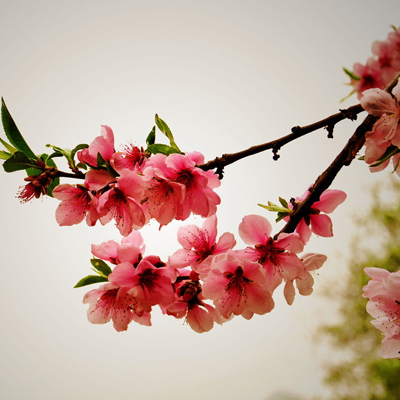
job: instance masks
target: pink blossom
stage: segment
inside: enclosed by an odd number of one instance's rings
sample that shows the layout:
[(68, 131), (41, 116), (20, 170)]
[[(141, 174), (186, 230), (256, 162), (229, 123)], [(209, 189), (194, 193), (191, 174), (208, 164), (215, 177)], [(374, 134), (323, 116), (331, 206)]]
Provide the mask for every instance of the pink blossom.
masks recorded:
[(199, 153), (192, 152), (186, 155), (176, 154), (172, 154), (168, 156), (165, 162), (167, 167), (174, 171), (171, 177), (174, 182), (184, 185), (185, 189), (185, 195), (183, 201), (178, 204), (178, 210), (176, 219), (180, 220), (184, 220), (188, 218), (191, 212), (206, 218), (216, 213), (216, 207), (220, 202), (220, 197), (212, 190), (220, 185), (220, 181), (213, 171), (205, 171), (195, 166), (198, 162), (203, 163), (204, 157)]
[(399, 81), (392, 91), (394, 97), (385, 91), (380, 89), (373, 89), (367, 90), (362, 94), (361, 103), (362, 107), (370, 114), (380, 118), (374, 125), (371, 133), (368, 138), (379, 143), (388, 142), (400, 148), (400, 128), (399, 124), (400, 116), (400, 107), (398, 99), (400, 98), (400, 83)]
[(89, 304), (89, 308), (87, 313), (89, 321), (94, 324), (103, 324), (109, 322), (112, 318), (114, 327), (118, 332), (127, 330), (128, 326), (132, 320), (141, 324), (151, 326), (150, 318), (150, 314), (145, 312), (138, 300), (129, 294), (127, 288), (121, 288), (112, 284), (108, 283), (101, 286), (97, 289), (92, 290), (85, 294), (83, 301), (84, 304)]
[(69, 226), (80, 223), (86, 216), (86, 221), (89, 226), (94, 226), (99, 217), (97, 210), (97, 198), (85, 186), (79, 185), (74, 186), (69, 184), (60, 184), (53, 191), (53, 197), (61, 201), (56, 210), (56, 220), (60, 226)]
[(102, 194), (99, 200), (98, 210), (101, 215), (100, 221), (103, 225), (113, 219), (122, 236), (127, 236), (134, 229), (139, 229), (144, 226), (146, 222), (146, 218), (140, 203), (143, 192), (143, 183), (141, 179), (138, 175), (127, 170), (122, 171), (117, 183), (109, 190)]
[(151, 307), (157, 304), (163, 305), (167, 305), (173, 302), (175, 298), (174, 291), (172, 284), (176, 280), (177, 272), (174, 268), (164, 267), (156, 268), (147, 258), (140, 260), (139, 264), (135, 268), (130, 262), (124, 262), (116, 266), (113, 271), (108, 277), (109, 281), (113, 284), (122, 287), (128, 288), (128, 293), (139, 301), (145, 312), (151, 312)]
[(352, 80), (351, 83), (353, 84), (354, 88), (358, 95), (358, 99), (360, 99), (363, 92), (368, 89), (373, 88), (381, 88), (385, 86), (385, 83), (382, 77), (380, 65), (378, 61), (375, 58), (371, 57), (367, 60), (366, 66), (359, 63), (355, 63), (353, 67), (354, 74), (360, 78), (360, 80)]
[(143, 186), (144, 190), (142, 203), (144, 211), (159, 222), (161, 226), (166, 225), (176, 218), (179, 204), (183, 203), (185, 196), (185, 186), (175, 182), (171, 179), (175, 176), (174, 171), (166, 166), (166, 155), (158, 154), (151, 158), (143, 172), (144, 178)]
[(211, 264), (211, 270), (204, 280), (203, 289), (204, 296), (214, 301), (214, 305), (218, 311), (224, 318), (229, 319), (232, 315), (241, 315), (247, 319), (251, 319), (254, 313), (262, 315), (271, 311), (274, 307), (274, 303), (270, 292), (265, 289), (266, 275), (264, 270), (259, 263), (239, 259), (230, 254), (225, 253), (214, 257)]
[(85, 163), (96, 168), (97, 164), (97, 156), (99, 152), (101, 156), (105, 161), (109, 161), (111, 157), (115, 152), (114, 145), (114, 137), (112, 129), (106, 125), (102, 125), (101, 130), (101, 136), (96, 137), (89, 147), (82, 150), (77, 153), (78, 158), (80, 162)]
[(233, 234), (227, 232), (222, 235), (216, 243), (217, 231), (217, 217), (214, 215), (205, 220), (201, 228), (195, 225), (187, 225), (178, 229), (178, 240), (184, 249), (177, 250), (168, 260), (168, 265), (175, 267), (182, 267), (191, 266), (196, 271), (201, 272), (205, 272), (201, 267), (204, 261), (211, 256), (227, 252), (235, 246), (236, 242)]
[(141, 234), (137, 231), (132, 231), (128, 236), (123, 238), (120, 244), (113, 240), (101, 243), (100, 245), (96, 245), (92, 244), (91, 249), (94, 256), (106, 261), (108, 261), (114, 264), (119, 264), (124, 262), (128, 262), (136, 266), (142, 258), (145, 250), (145, 248)]
[(221, 324), (226, 321), (218, 312), (215, 308), (203, 301), (202, 290), (201, 286), (198, 280), (191, 280), (177, 284), (176, 293), (176, 301), (167, 306), (162, 309), (166, 314), (174, 316), (176, 318), (185, 318), (185, 320), (194, 331), (198, 333), (202, 333), (210, 331), (213, 328), (214, 322)]
[(371, 322), (375, 327), (385, 333), (385, 337), (382, 341), (382, 347), (381, 354), (383, 358), (399, 358), (400, 350), (400, 271), (390, 273), (386, 270), (378, 268), (364, 268), (365, 273), (372, 278), (369, 282), (363, 289), (364, 292), (363, 296), (369, 299), (367, 306), (367, 311), (372, 317), (377, 318)]
[[(295, 232), (299, 234), (301, 239), (305, 244), (309, 241), (312, 232), (318, 236), (327, 237), (332, 237), (333, 233), (332, 222), (330, 218), (327, 214), (333, 213), (337, 206), (344, 202), (347, 197), (345, 192), (338, 190), (325, 190), (321, 195), (319, 201), (313, 203), (313, 204), (310, 208), (309, 212), (300, 222), (296, 228)], [(295, 198), (295, 203), (300, 203), (306, 199), (309, 194), (309, 189), (307, 189), (303, 195)], [(289, 206), (293, 208), (292, 202)], [(288, 216), (284, 219), (287, 220)]]
[(114, 153), (111, 158), (110, 161), (111, 166), (119, 173), (122, 169), (127, 169), (134, 172), (142, 173), (146, 165), (146, 163), (150, 155), (144, 152), (143, 148), (140, 149), (136, 146), (132, 145), (128, 145), (120, 152)]
[(265, 287), (272, 293), (280, 284), (282, 280), (307, 279), (307, 272), (303, 264), (296, 254), (303, 251), (304, 245), (298, 234), (280, 234), (278, 240), (274, 240), (270, 235), (272, 231), (272, 226), (266, 218), (256, 215), (250, 215), (244, 217), (239, 227), (239, 235), (245, 243), (254, 247), (248, 247), (244, 250), (234, 252), (238, 257), (260, 263), (266, 272), (266, 280)]
[(294, 280), (290, 280), (286, 281), (284, 288), (284, 295), (287, 302), (290, 306), (293, 302), (295, 297), (295, 291), (294, 287), (293, 282), (296, 281), (296, 285), (300, 295), (306, 296), (310, 295), (313, 291), (313, 287), (314, 281), (313, 277), (309, 272), (320, 268), (325, 262), (327, 258), (325, 255), (314, 253), (306, 253), (299, 258), (303, 263), (307, 271), (307, 277), (301, 278), (303, 279), (298, 278)]

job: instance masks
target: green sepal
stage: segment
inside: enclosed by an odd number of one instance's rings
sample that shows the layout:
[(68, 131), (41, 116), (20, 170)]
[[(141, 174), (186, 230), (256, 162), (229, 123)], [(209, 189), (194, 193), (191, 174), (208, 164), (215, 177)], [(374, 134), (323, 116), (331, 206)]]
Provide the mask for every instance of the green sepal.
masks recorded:
[(151, 131), (148, 135), (146, 139), (146, 142), (147, 146), (153, 145), (155, 142), (155, 131), (156, 127), (154, 125)]
[(174, 139), (173, 135), (170, 129), (166, 123), (156, 114), (155, 117), (155, 121), (157, 126), (165, 136), (169, 139), (170, 143), (170, 146), (175, 149), (177, 153), (181, 153), (180, 149), (179, 148), (175, 142)]
[(106, 162), (100, 153), (97, 153), (97, 168), (94, 169), (103, 169), (107, 171), (112, 177), (116, 177), (120, 175), (112, 168), (108, 162)]
[(8, 151), (10, 154), (14, 154), (17, 150), (16, 148), (12, 146), (8, 143), (2, 139), (0, 137), (0, 141), (3, 145)]
[(148, 146), (148, 151), (149, 151), (153, 154), (161, 153), (162, 154), (167, 155), (176, 153), (180, 153), (180, 151), (174, 148), (164, 144), (153, 144)]
[(88, 166), (85, 164), (80, 162), (77, 164), (76, 165), (77, 168), (87, 170)]
[(0, 159), (6, 160), (10, 158), (11, 156), (11, 154), (7, 152), (0, 150)]
[(375, 167), (379, 166), (388, 160), (395, 155), (399, 153), (400, 153), (400, 149), (396, 146), (392, 145), (388, 147), (385, 152), (375, 163), (370, 165), (369, 167)]
[(37, 164), (27, 156), (24, 152), (20, 151), (17, 151), (3, 163), (3, 167), (6, 173), (7, 172), (12, 172), (20, 170), (25, 170), (29, 168), (36, 168)]
[(103, 282), (108, 282), (108, 280), (107, 278), (100, 275), (88, 275), (80, 280), (74, 287), (75, 288), (77, 288), (85, 286), (92, 284)]
[(3, 98), (2, 99), (1, 112), (1, 116), (4, 130), (7, 137), (10, 143), (18, 150), (24, 153), (29, 157), (33, 159), (37, 159), (36, 155), (33, 152), (25, 141), (7, 108)]
[(112, 269), (102, 260), (100, 259), (94, 258), (90, 260), (90, 261), (93, 267), (95, 268), (96, 272), (100, 273), (102, 277), (108, 277), (109, 274), (112, 273)]
[[(59, 177), (55, 177), (57, 178), (53, 179), (49, 186), (47, 188), (46, 194), (51, 197), (53, 197), (52, 193), (56, 186), (57, 187), (60, 183), (60, 179)], [(57, 167), (54, 161), (49, 157), (48, 156), (46, 160), (44, 160), (47, 166), (53, 167), (57, 168)], [(44, 156), (43, 154), (42, 157)]]
[(357, 81), (359, 81), (361, 78), (353, 73), (353, 72), (344, 67), (343, 66), (343, 70), (350, 78), (351, 79)]

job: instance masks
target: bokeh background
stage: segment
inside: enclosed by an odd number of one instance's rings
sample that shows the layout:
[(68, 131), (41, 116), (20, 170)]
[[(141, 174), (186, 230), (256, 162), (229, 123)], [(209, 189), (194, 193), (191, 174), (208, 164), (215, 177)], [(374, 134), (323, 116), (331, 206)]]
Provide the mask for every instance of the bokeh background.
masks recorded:
[[(102, 123), (113, 128), (118, 147), (128, 143), (143, 145), (158, 113), (170, 126), (181, 149), (201, 151), (208, 160), (228, 152), (233, 152), (289, 134), (291, 126), (310, 124), (357, 102), (355, 97), (339, 103), (350, 91), (342, 68), (367, 60), (373, 40), (384, 40), (393, 25), (399, 25), (400, 5), (398, 1), (265, 1), (211, 0), (196, 1), (158, 0), (136, 1), (21, 1), (0, 1), (0, 93), (30, 146), (36, 153), (46, 152), (46, 143), (71, 148), (80, 143), (89, 143), (99, 134)], [(58, 227), (53, 215), (59, 201), (49, 198), (21, 205), (16, 197), (25, 173), (1, 174), (1, 249), (2, 259), (0, 285), (0, 398), (5, 400), (128, 399), (206, 399), (257, 400), (294, 398), (308, 399), (329, 394), (322, 381), (324, 363), (338, 356), (317, 340), (318, 325), (335, 319), (335, 306), (321, 296), (323, 287), (345, 275), (346, 258), (351, 254), (350, 239), (355, 230), (351, 219), (368, 207), (368, 186), (386, 177), (389, 171), (373, 176), (361, 161), (356, 161), (339, 175), (332, 188), (346, 190), (349, 199), (333, 214), (335, 238), (314, 238), (305, 250), (328, 254), (328, 261), (315, 277), (315, 292), (309, 297), (298, 296), (292, 306), (287, 306), (279, 289), (275, 295), (276, 306), (272, 313), (247, 321), (239, 317), (200, 336), (181, 321), (154, 311), (152, 328), (131, 324), (128, 332), (116, 333), (110, 325), (91, 325), (86, 318), (86, 306), (81, 303), (84, 293), (91, 288), (72, 289), (76, 282), (90, 273), (90, 244), (121, 238), (114, 225)], [(277, 163), (269, 152), (248, 158), (226, 168), (225, 176), (218, 192), (222, 200), (218, 210), (219, 232), (232, 231), (242, 247), (236, 228), (244, 215), (256, 213), (275, 219), (256, 204), (301, 195), (334, 158), (358, 124), (347, 120), (335, 129), (335, 139), (327, 140), (325, 131), (318, 131), (282, 148)], [(164, 260), (179, 247), (175, 233), (181, 223), (172, 223), (159, 231), (155, 222), (141, 230), (147, 246), (146, 254), (158, 254)], [(186, 222), (202, 225), (202, 218), (193, 218)]]

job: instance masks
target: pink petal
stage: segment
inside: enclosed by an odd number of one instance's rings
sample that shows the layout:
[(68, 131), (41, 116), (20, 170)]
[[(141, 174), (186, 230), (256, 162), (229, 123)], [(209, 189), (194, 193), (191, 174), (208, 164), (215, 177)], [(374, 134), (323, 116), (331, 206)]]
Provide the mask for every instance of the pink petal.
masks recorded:
[(319, 201), (314, 203), (313, 206), (314, 207), (325, 213), (331, 213), (335, 210), (337, 206), (344, 202), (347, 197), (346, 193), (340, 190), (325, 190), (320, 197)]
[(324, 237), (332, 237), (333, 235), (332, 222), (329, 216), (324, 214), (317, 214), (313, 215), (310, 215), (311, 227), (312, 232), (313, 232), (317, 235)]
[(272, 227), (269, 221), (265, 218), (261, 216), (257, 215), (248, 215), (243, 218), (239, 226), (239, 234), (242, 239), (245, 243), (249, 245), (266, 244), (269, 237), (272, 231)]

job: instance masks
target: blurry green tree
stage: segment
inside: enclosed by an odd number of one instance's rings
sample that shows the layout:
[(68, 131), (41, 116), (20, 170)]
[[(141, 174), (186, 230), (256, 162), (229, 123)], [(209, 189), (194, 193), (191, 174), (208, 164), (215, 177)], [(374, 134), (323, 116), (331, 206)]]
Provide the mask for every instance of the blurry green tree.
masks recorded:
[[(357, 220), (357, 225), (360, 231), (353, 240), (351, 249), (352, 255), (348, 267), (348, 274), (346, 278), (327, 289), (327, 296), (339, 304), (339, 321), (335, 324), (322, 326), (323, 337), (327, 338), (332, 346), (343, 354), (343, 360), (338, 362), (330, 362), (325, 366), (326, 370), (325, 383), (332, 388), (332, 400), (400, 400), (400, 361), (396, 359), (381, 359), (380, 354), (381, 341), (384, 335), (370, 323), (372, 318), (366, 311), (367, 299), (362, 297), (362, 287), (367, 284), (369, 277), (362, 271), (366, 267), (375, 267), (384, 268), (392, 272), (397, 271), (400, 267), (400, 182), (393, 180), (387, 184), (374, 188), (372, 206), (368, 214)], [(385, 199), (391, 199), (390, 203)]]

